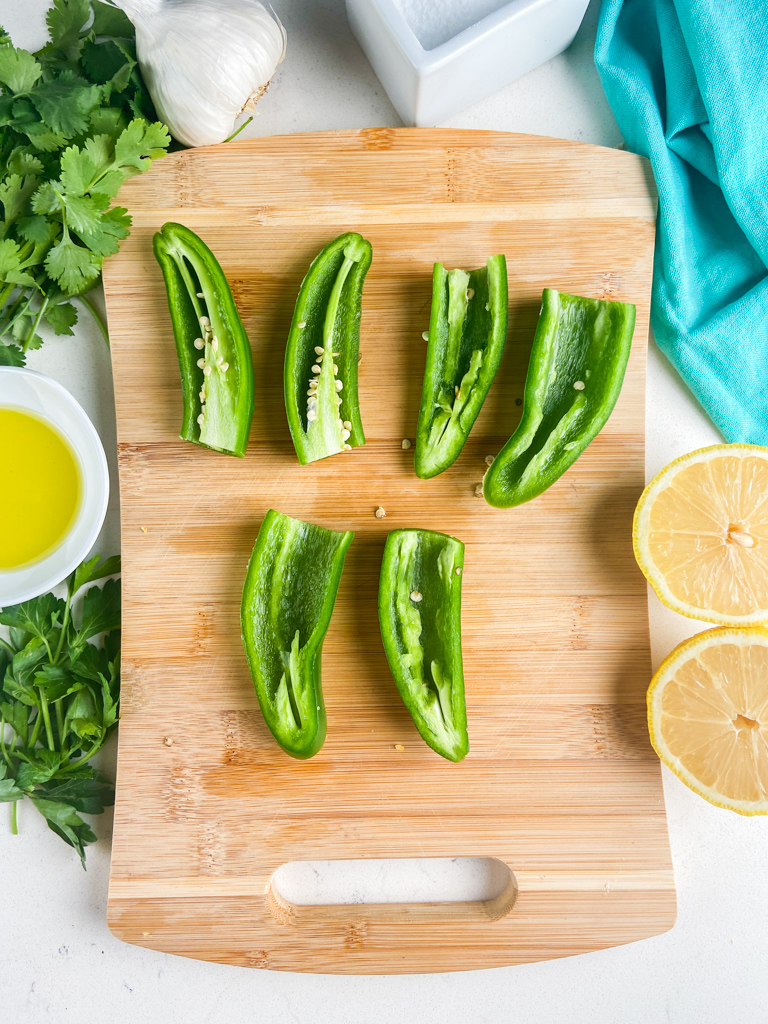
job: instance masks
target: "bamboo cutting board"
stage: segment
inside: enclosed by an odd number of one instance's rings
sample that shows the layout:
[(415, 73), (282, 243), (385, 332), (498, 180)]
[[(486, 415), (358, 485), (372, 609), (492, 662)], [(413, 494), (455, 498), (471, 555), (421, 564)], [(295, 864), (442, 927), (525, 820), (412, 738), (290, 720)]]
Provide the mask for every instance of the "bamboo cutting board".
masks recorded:
[[(377, 129), (262, 139), (169, 155), (123, 189), (120, 199), (133, 213), (133, 234), (104, 269), (117, 407), (124, 577), (123, 692), (109, 914), (112, 932), (130, 942), (183, 955), (255, 967), (314, 972), (391, 973), (484, 968), (583, 952), (660, 933), (674, 922), (675, 901), (659, 765), (646, 736), (644, 697), (650, 666), (645, 583), (631, 556), (631, 516), (644, 482), (644, 383), (656, 200), (646, 162), (630, 154), (566, 141), (489, 132)], [(623, 391), (610, 423), (574, 467), (540, 499), (508, 511), (493, 510), (474, 494), (488, 455), (497, 453), (518, 422), (526, 368), (543, 287), (637, 303), (637, 326)], [(276, 746), (261, 719), (240, 642), (239, 599), (249, 554), (263, 516), (269, 507), (333, 528), (355, 530), (322, 660), (329, 738), (311, 762), (293, 761)], [(471, 752), (459, 766), (444, 761), (422, 744), (392, 682), (380, 641), (376, 608), (378, 571), (386, 533), (409, 525), (444, 531), (464, 539), (463, 640)], [(221, 260), (253, 343), (257, 408), (246, 459), (227, 458), (179, 441), (182, 400), (162, 277), (151, 253), (151, 234), (171, 218), (202, 234)], [(375, 258), (365, 286), (361, 337), (360, 396), (367, 446), (310, 466), (299, 467), (290, 442), (281, 393), (284, 346), (297, 290), (310, 260), (329, 239), (353, 228), (372, 240)], [(465, 450), (453, 468), (433, 480), (419, 481), (401, 441), (414, 435), (424, 366), (433, 261), (473, 268), (497, 251), (507, 254), (511, 324), (503, 365)], [(291, 860), (495, 856), (512, 870), (507, 891), (489, 903), (295, 906), (278, 894), (270, 879), (280, 865)]]

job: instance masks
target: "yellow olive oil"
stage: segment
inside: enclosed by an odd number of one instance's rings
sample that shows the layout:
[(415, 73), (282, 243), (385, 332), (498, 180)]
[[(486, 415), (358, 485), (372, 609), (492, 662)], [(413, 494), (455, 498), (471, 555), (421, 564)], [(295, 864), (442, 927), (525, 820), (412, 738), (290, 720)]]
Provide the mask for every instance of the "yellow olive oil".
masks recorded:
[(50, 424), (30, 413), (12, 408), (0, 408), (0, 571), (14, 569), (36, 561), (48, 554), (62, 541), (73, 524), (79, 507), (82, 488), (80, 469), (75, 455), (68, 443)]

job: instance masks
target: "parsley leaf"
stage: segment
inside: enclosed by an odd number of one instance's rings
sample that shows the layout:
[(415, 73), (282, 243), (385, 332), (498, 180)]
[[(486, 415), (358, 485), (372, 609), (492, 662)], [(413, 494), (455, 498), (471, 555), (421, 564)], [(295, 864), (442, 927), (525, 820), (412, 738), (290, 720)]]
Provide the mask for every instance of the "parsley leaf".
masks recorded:
[(5, 343), (7, 344), (0, 344), (0, 366), (15, 366), (20, 367), (24, 365), (24, 355), (20, 347), (14, 344)]
[[(0, 623), (10, 628), (10, 637), (0, 645), (0, 734), (3, 740), (0, 762), (0, 802), (16, 803), (26, 797), (39, 810), (53, 831), (76, 850), (85, 867), (85, 847), (97, 838), (80, 814), (98, 814), (114, 802), (114, 786), (88, 763), (116, 727), (118, 717), (120, 657), (119, 646), (120, 588), (117, 580), (109, 579), (100, 587), (95, 582), (120, 571), (119, 559), (94, 557), (82, 563), (68, 578), (66, 599), (49, 594), (0, 610)], [(80, 592), (83, 596), (79, 629), (72, 616), (73, 602)], [(92, 639), (106, 630), (99, 646)], [(12, 829), (16, 831), (15, 806), (12, 812)]]

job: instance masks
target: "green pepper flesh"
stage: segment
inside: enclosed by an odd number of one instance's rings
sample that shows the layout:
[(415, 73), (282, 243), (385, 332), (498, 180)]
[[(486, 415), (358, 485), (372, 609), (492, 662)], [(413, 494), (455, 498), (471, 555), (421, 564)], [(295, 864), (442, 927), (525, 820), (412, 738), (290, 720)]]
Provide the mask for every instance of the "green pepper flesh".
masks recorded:
[(525, 385), (523, 413), (517, 429), (486, 472), (483, 484), (484, 498), (490, 505), (500, 508), (516, 506), (539, 495), (556, 481), (576, 460), (606, 423), (619, 396), (630, 351), (635, 321), (635, 305), (575, 296), (545, 288)]
[(448, 271), (439, 263), (434, 264), (432, 304), (426, 365), (417, 430), (414, 463), (419, 478), (430, 478), (446, 470), (459, 455), (489, 391), (502, 357), (506, 341), (508, 306), (506, 260), (502, 254), (489, 258), (485, 267), (468, 272), (460, 269)]
[(371, 244), (357, 233), (348, 232), (335, 239), (321, 251), (312, 263), (300, 289), (286, 347), (284, 374), (285, 407), (290, 430), (299, 462), (304, 465), (365, 443), (358, 398), (359, 335), (363, 284), (372, 258)]
[(167, 222), (153, 238), (153, 249), (164, 276), (182, 382), (183, 406), (182, 439), (221, 452), (242, 457), (246, 451), (254, 407), (254, 384), (251, 348), (226, 278), (215, 256), (199, 236), (183, 225)]
[(379, 592), (379, 618), (384, 649), (398, 690), (421, 736), (432, 749), (450, 761), (457, 762), (465, 757), (469, 748), (466, 715), (461, 644), (461, 585), (464, 555), (464, 544), (455, 538), (429, 530), (404, 529), (391, 532), (386, 542), (381, 568)]
[(269, 510), (262, 523), (249, 564), (242, 595), (241, 612), (242, 638), (257, 697), (266, 724), (283, 750), (299, 759), (311, 758), (321, 749), (326, 735), (326, 716), (321, 684), (321, 651), (332, 613), (347, 550), (354, 536), (352, 532), (336, 532)]

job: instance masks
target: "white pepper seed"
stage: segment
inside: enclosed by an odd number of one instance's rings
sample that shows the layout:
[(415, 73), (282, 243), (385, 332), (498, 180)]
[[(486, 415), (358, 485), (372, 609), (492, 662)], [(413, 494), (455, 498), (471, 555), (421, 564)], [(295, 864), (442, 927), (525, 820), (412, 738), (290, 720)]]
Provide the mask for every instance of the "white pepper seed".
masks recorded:
[(324, 348), (321, 346), (315, 346), (314, 351), (317, 355), (323, 355), (324, 353)]
[(219, 346), (219, 342), (218, 338), (214, 335), (211, 342), (212, 350), (217, 353)]
[(198, 298), (204, 298), (204, 294), (202, 291), (196, 293)]
[(200, 401), (204, 403), (206, 398), (204, 389), (203, 391), (202, 389), (199, 393), (199, 395)]
[(347, 429), (347, 430), (351, 431), (351, 429), (352, 425), (350, 421), (347, 420), (342, 423), (343, 428)]
[(482, 482), (476, 484), (474, 489), (474, 493), (476, 497), (483, 497), (483, 486)]
[(198, 368), (204, 369), (205, 365), (205, 359), (203, 358), (199, 358), (201, 359), (198, 359), (196, 364)]
[(492, 464), (494, 460), (494, 456), (493, 455), (489, 455), (485, 457), (485, 462), (488, 466), (492, 465)]
[(314, 364), (311, 368), (311, 372), (315, 374), (320, 374), (321, 370), (320, 366), (316, 364)]
[(202, 426), (204, 419), (205, 418), (203, 413), (201, 413), (197, 418), (197, 423)]
[(203, 372), (205, 376), (209, 376), (211, 374), (212, 370), (211, 366), (207, 365), (203, 368)]
[(333, 365), (333, 371), (334, 375), (337, 375), (339, 371), (338, 365), (335, 362)]
[(340, 407), (342, 404), (342, 400), (341, 398), (339, 395), (335, 396), (335, 400), (336, 404)]
[(335, 382), (335, 387), (337, 391), (341, 391), (343, 388), (343, 383), (342, 381), (337, 379)]
[(350, 444), (346, 443), (343, 446), (343, 450), (347, 451), (351, 450), (352, 446)]
[(419, 592), (414, 590), (410, 594), (411, 600), (417, 603), (422, 601), (423, 595)]
[(316, 413), (313, 409), (309, 409), (307, 413), (307, 418), (308, 422), (313, 422), (316, 418)]
[(407, 438), (406, 438), (402, 440), (401, 445), (402, 449), (406, 450), (410, 448), (411, 446), (411, 441)]
[(424, 331), (423, 333), (422, 331), (422, 338), (425, 342), (429, 340), (429, 333), (428, 331)]
[(220, 368), (222, 372), (226, 372), (229, 368), (229, 364), (225, 361), (226, 362), (222, 362)]
[(468, 288), (466, 293), (466, 297), (468, 301), (472, 299), (473, 298), (475, 294), (475, 290), (471, 288)]
[(306, 327), (306, 323), (305, 321), (301, 321), (297, 325), (299, 329), (303, 329)]
[(198, 350), (204, 349), (205, 343), (202, 338), (196, 338), (193, 343), (195, 348)]
[(462, 567), (458, 565), (455, 569), (455, 574), (459, 576), (460, 576), (462, 572)]
[(350, 437), (350, 431), (347, 429), (343, 429), (342, 432), (342, 440), (345, 441)]
[(171, 737), (166, 736), (165, 738), (164, 736), (164, 744), (168, 747), (172, 746), (174, 741)]
[(585, 385), (583, 381), (578, 381), (574, 382), (573, 387), (576, 390), (581, 391), (585, 389)]
[(201, 316), (199, 319), (200, 326), (205, 329), (210, 328), (211, 324), (210, 319), (206, 316)]
[(387, 513), (383, 507), (379, 506), (375, 511), (375, 516), (377, 519), (381, 519), (385, 518)]

